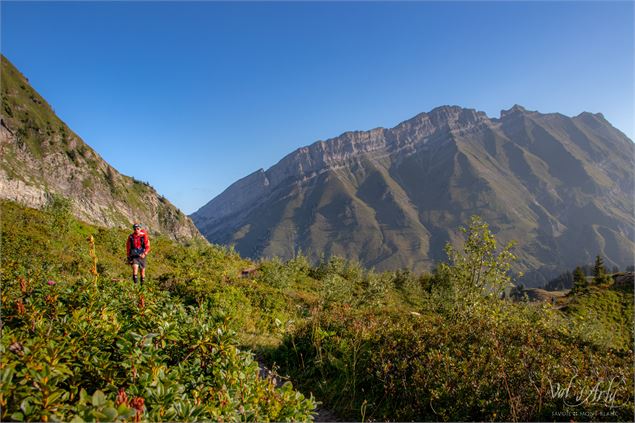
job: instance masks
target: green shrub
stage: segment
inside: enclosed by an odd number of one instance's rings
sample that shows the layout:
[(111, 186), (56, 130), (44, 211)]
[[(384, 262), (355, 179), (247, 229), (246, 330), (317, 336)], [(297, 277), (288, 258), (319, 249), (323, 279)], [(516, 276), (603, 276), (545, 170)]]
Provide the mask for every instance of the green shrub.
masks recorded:
[(270, 260), (261, 262), (258, 268), (258, 279), (268, 286), (283, 289), (290, 287), (294, 281), (297, 273), (289, 266), (282, 262), (279, 258), (276, 257)]
[[(351, 307), (352, 286), (342, 275), (346, 266), (340, 261), (323, 262), (315, 272), (327, 288), (324, 302), (330, 307), (315, 310), (311, 317), (286, 337), (284, 342), (273, 354), (273, 358), (301, 385), (347, 418), (408, 421), (455, 421), (478, 420), (533, 421), (581, 419), (586, 420), (630, 421), (633, 417), (632, 338), (626, 337), (624, 329), (632, 328), (632, 308), (615, 307), (617, 299), (610, 296), (593, 302), (596, 306), (579, 305), (586, 313), (596, 308), (595, 318), (584, 318), (577, 312), (577, 320), (599, 322), (594, 327), (571, 323), (568, 316), (546, 304), (512, 303), (501, 299), (501, 292), (510, 285), (509, 267), (513, 257), (509, 245), (499, 251), (494, 237), (480, 219), (473, 218), (470, 227), (464, 230), (467, 239), (461, 252), (447, 246), (450, 263), (440, 265), (439, 274), (426, 280), (417, 311), (384, 307)], [(413, 283), (414, 277), (402, 272), (390, 278), (400, 291)], [(598, 316), (612, 308), (616, 310), (615, 325), (601, 324)], [(630, 343), (616, 343), (611, 334), (617, 326)], [(592, 336), (583, 334), (585, 327), (591, 330)]]
[[(407, 313), (399, 312), (354, 312), (345, 308), (321, 314), (289, 336), (274, 357), (294, 379), (344, 416), (354, 420), (361, 420), (360, 409), (364, 409), (365, 417), (378, 420), (417, 421), (463, 420), (541, 421), (569, 419), (556, 412), (583, 412), (595, 420), (630, 420), (633, 414), (632, 352), (598, 349), (567, 331), (566, 326), (553, 311), (524, 304), (516, 304), (490, 299), (476, 307), (459, 319), (436, 312)], [(613, 401), (591, 400), (576, 407), (568, 407), (566, 402), (575, 402), (575, 395), (587, 393), (596, 385), (606, 391), (612, 378), (615, 397)], [(575, 385), (568, 398), (559, 398), (551, 391), (568, 385), (573, 379)]]
[[(167, 421), (224, 420), (289, 421), (308, 420), (315, 406), (314, 401), (293, 390), (290, 383), (278, 388), (270, 378), (260, 378), (258, 364), (251, 353), (240, 348), (237, 330), (246, 331), (262, 310), (253, 307), (244, 287), (234, 285), (238, 271), (246, 262), (225, 248), (197, 243), (186, 247), (160, 237), (153, 239), (153, 251), (148, 260), (150, 278), (142, 292), (128, 281), (130, 269), (123, 260), (127, 231), (94, 228), (67, 216), (59, 205), (40, 212), (2, 201), (2, 264), (0, 300), (3, 323), (0, 351), (0, 416), (2, 420), (49, 421)], [(101, 275), (96, 285), (84, 279), (91, 263), (86, 238), (89, 234), (95, 237)], [(53, 222), (61, 216), (68, 222), (68, 230), (59, 232)], [(157, 282), (169, 284), (171, 289), (160, 290)]]
[[(315, 403), (292, 390), (290, 386), (276, 388), (272, 380), (260, 378), (258, 365), (251, 354), (238, 348), (235, 333), (206, 307), (185, 306), (165, 293), (151, 289), (140, 292), (127, 282), (121, 285), (100, 280), (96, 290), (91, 282), (58, 280), (53, 284), (32, 282), (4, 284), (2, 291), (2, 313), (4, 320), (0, 364), (2, 418), (20, 420), (128, 420), (141, 400), (140, 418), (148, 421), (233, 420), (307, 420)], [(120, 400), (123, 393), (130, 401)]]

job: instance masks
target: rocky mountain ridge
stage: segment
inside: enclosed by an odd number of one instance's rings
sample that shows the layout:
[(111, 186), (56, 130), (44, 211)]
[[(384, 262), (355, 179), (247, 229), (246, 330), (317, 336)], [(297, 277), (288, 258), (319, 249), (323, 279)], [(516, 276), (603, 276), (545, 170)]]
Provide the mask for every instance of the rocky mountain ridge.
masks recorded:
[(536, 283), (563, 267), (578, 263), (602, 252), (613, 265), (625, 265), (632, 257), (635, 221), (631, 199), (634, 187), (632, 175), (633, 143), (599, 114), (583, 113), (571, 118), (558, 113), (542, 114), (517, 105), (490, 119), (485, 113), (456, 106), (443, 106), (405, 121), (390, 129), (348, 132), (327, 141), (320, 141), (292, 152), (266, 171), (261, 169), (238, 181), (191, 216), (209, 241), (236, 245), (238, 251), (250, 257), (278, 255), (289, 257), (297, 250), (308, 252), (314, 258), (322, 252), (327, 255), (336, 253), (382, 269), (400, 267), (428, 269), (443, 257), (442, 246), (457, 238), (457, 227), (466, 222), (470, 214), (480, 214), (489, 222), (502, 240), (518, 239), (520, 260), (518, 271), (541, 269)]
[[(488, 117), (484, 113), (455, 106), (441, 106), (428, 113), (422, 113), (413, 118), (398, 125), (394, 129), (376, 128), (369, 131), (352, 131), (325, 141), (318, 141), (308, 146), (299, 148), (282, 159), (267, 171), (260, 169), (234, 183), (221, 194), (213, 199), (192, 215), (204, 220), (204, 210), (214, 209), (213, 218), (221, 218), (241, 210), (243, 206), (259, 199), (285, 181), (292, 180), (301, 183), (326, 171), (345, 167), (353, 160), (363, 155), (377, 159), (383, 156), (399, 153), (406, 155), (412, 154), (426, 145), (433, 135), (443, 129), (459, 131), (468, 131)], [(409, 132), (414, 127), (414, 135)]]

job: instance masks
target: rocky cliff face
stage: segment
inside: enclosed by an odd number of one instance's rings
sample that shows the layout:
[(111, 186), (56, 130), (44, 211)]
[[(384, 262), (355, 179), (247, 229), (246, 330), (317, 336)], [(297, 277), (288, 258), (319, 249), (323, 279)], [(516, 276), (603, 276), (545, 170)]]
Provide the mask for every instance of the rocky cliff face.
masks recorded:
[(584, 113), (572, 118), (559, 114), (543, 114), (515, 106), (495, 118), (474, 110), (445, 106), (419, 115), (390, 129), (352, 132), (296, 150), (267, 171), (260, 170), (237, 182), (191, 216), (209, 241), (235, 245), (239, 252), (251, 257), (279, 255), (288, 258), (300, 249), (314, 258), (322, 254), (339, 254), (381, 269), (404, 267), (419, 270), (430, 269), (436, 261), (444, 259), (443, 244), (458, 239), (457, 227), (466, 223), (472, 214), (482, 215), (502, 241), (517, 240), (520, 259), (516, 270), (531, 273), (525, 282), (538, 285), (551, 275), (580, 263), (590, 262), (597, 253), (606, 256), (608, 264), (622, 266), (630, 264), (635, 245), (635, 218), (633, 214), (633, 143), (599, 114)]
[(88, 222), (109, 227), (128, 227), (133, 221), (140, 221), (153, 232), (167, 235), (174, 239), (182, 240), (201, 236), (189, 218), (147, 184), (121, 174), (107, 163), (60, 120), (42, 97), (29, 85), (28, 80), (2, 55), (2, 109), (0, 115), (0, 198), (12, 200), (31, 207), (40, 208), (48, 203), (54, 194), (70, 198), (74, 215)]
[(286, 156), (277, 164), (265, 172), (261, 169), (239, 180), (192, 215), (198, 226), (209, 224), (213, 221), (244, 210), (245, 206), (252, 206), (265, 198), (273, 190), (286, 183), (302, 183), (324, 172), (344, 167), (361, 157), (378, 159), (390, 155), (407, 155), (413, 153), (419, 147), (426, 144), (432, 135), (461, 125), (466, 128), (471, 127), (482, 116), (486, 117), (483, 113), (457, 108), (441, 107), (428, 114), (423, 113), (391, 130), (379, 128), (368, 131), (347, 132), (336, 138), (326, 141), (319, 141), (309, 146), (301, 148)]

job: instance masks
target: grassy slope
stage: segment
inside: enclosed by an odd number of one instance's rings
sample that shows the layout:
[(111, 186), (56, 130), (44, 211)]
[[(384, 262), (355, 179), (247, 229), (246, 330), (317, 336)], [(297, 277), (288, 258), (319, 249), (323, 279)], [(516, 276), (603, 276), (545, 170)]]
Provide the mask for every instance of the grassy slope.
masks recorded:
[(570, 297), (563, 310), (571, 320), (577, 322), (577, 329), (582, 337), (603, 346), (626, 350), (633, 347), (633, 317), (634, 313), (633, 304), (633, 293), (619, 289), (613, 289), (609, 286), (590, 286), (588, 290)]
[[(62, 151), (70, 155), (86, 153), (89, 147), (80, 140), (77, 148), (70, 148), (69, 143), (71, 137), (78, 139), (77, 135), (72, 132), (65, 123), (58, 118), (50, 105), (29, 85), (28, 80), (2, 55), (2, 116), (5, 124), (17, 137), (19, 146), (25, 146), (34, 157), (40, 159), (46, 154)], [(9, 162), (9, 171), (13, 171), (16, 176), (24, 178), (20, 171), (21, 165), (16, 162)], [(60, 139), (60, 143), (50, 142), (54, 139)]]
[[(227, 314), (242, 340), (257, 340), (249, 346), (271, 343), (280, 335), (276, 321), (296, 320), (318, 304), (322, 290), (321, 272), (312, 267), (301, 257), (286, 264), (276, 260), (265, 261), (259, 264), (260, 271), (248, 278), (240, 277), (241, 270), (255, 266), (253, 262), (242, 258), (231, 249), (209, 244), (201, 240), (193, 240), (186, 244), (180, 244), (162, 236), (151, 237), (152, 251), (148, 259), (148, 274), (150, 286), (168, 291), (193, 304), (209, 301), (216, 302), (218, 314)], [(125, 262), (125, 242), (129, 231), (96, 227), (66, 215), (57, 216), (55, 211), (41, 211), (21, 206), (9, 201), (0, 201), (2, 214), (2, 254), (3, 280), (11, 281), (21, 276), (33, 281), (85, 278), (89, 273), (91, 262), (87, 237), (94, 236), (100, 279), (126, 287), (130, 282), (130, 268)], [(367, 272), (357, 265), (335, 260), (342, 269), (341, 273), (357, 286), (348, 294), (361, 299), (368, 277), (389, 278)], [(387, 292), (382, 302), (391, 307), (403, 309), (416, 302), (411, 295), (419, 287), (407, 285)]]

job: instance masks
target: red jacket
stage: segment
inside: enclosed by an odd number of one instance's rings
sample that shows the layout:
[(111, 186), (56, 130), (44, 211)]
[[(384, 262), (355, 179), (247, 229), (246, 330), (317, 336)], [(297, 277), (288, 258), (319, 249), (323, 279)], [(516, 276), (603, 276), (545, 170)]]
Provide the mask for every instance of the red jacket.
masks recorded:
[(150, 251), (150, 243), (149, 238), (147, 234), (144, 230), (141, 230), (138, 237), (136, 233), (132, 233), (128, 238), (126, 245), (127, 251), (127, 255), (129, 258), (131, 254), (131, 250), (135, 249), (138, 251), (144, 250), (142, 251), (147, 255)]

